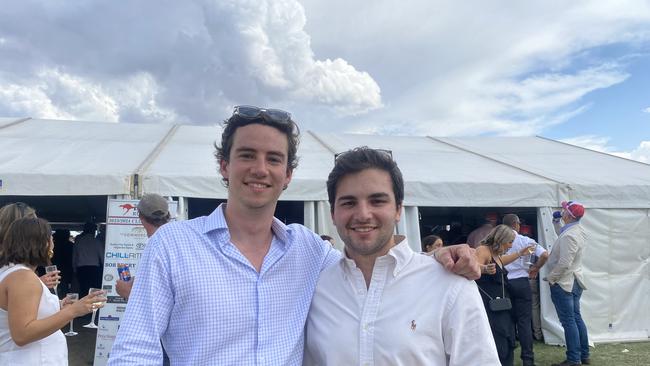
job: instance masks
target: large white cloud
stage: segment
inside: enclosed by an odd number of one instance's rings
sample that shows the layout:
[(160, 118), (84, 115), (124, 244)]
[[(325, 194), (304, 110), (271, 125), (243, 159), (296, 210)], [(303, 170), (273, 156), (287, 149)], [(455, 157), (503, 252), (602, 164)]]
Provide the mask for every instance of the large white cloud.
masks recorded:
[[(631, 77), (628, 65), (650, 41), (650, 3), (640, 0), (551, 2), (539, 0), (514, 4), (510, 1), (473, 2), (380, 0), (371, 2), (340, 0), (261, 0), (257, 1), (215, 0), (143, 0), (135, 2), (22, 0), (0, 6), (0, 116), (23, 116), (141, 122), (215, 123), (228, 116), (232, 105), (246, 103), (292, 110), (303, 129), (400, 134), (467, 135), (491, 134), (510, 135), (540, 134), (593, 107), (585, 97), (594, 91), (618, 85)], [(627, 48), (627, 52), (599, 52), (604, 48)], [(639, 146), (638, 156), (643, 156), (644, 146)]]
[[(395, 2), (391, 0), (375, 1), (369, 6), (362, 2), (304, 0), (308, 30), (313, 39), (313, 47), (317, 56), (338, 55), (370, 73), (381, 87), (385, 109), (369, 113), (367, 117), (347, 121), (346, 126), (366, 131), (466, 135), (489, 133), (506, 134), (538, 134), (590, 107), (583, 97), (594, 91), (621, 83), (629, 77), (626, 66), (630, 59), (622, 53), (613, 58), (606, 58), (596, 50), (604, 46), (625, 44), (631, 47), (647, 44), (650, 39), (650, 7), (647, 1), (586, 1), (551, 3), (544, 1), (529, 1), (516, 5), (508, 1), (474, 2), (424, 1)], [(336, 14), (337, 22), (330, 21)]]
[[(272, 1), (161, 1), (147, 0), (130, 3), (74, 0), (54, 3), (44, 0), (27, 0), (4, 4), (0, 11), (0, 88), (7, 100), (0, 105), (0, 114), (129, 121), (155, 120), (197, 123), (212, 123), (223, 118), (232, 104), (251, 103), (282, 105), (304, 104), (330, 109), (344, 115), (355, 115), (381, 107), (380, 88), (368, 73), (358, 70), (342, 58), (316, 59), (310, 47), (310, 36), (304, 31), (305, 19), (303, 8), (296, 0)], [(34, 102), (20, 103), (26, 94), (37, 94)]]

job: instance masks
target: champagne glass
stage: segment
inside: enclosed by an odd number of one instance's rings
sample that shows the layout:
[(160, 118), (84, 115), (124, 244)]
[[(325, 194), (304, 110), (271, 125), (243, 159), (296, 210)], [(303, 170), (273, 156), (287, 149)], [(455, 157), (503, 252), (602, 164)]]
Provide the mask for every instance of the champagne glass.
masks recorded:
[[(71, 302), (73, 302), (73, 303), (79, 299), (79, 294), (77, 293), (69, 293), (66, 295), (66, 299)], [(70, 328), (68, 332), (64, 333), (64, 335), (69, 337), (74, 336), (76, 336), (78, 333), (73, 330), (73, 320), (75, 319), (71, 319), (70, 324)]]
[[(105, 301), (100, 301), (92, 304), (93, 306), (93, 311), (90, 323), (87, 324), (82, 327), (91, 328), (99, 328), (97, 327), (99, 326), (95, 325), (95, 320), (97, 309), (98, 307), (102, 305)], [(88, 294), (90, 295), (94, 293), (102, 290), (98, 288), (90, 288)]]
[[(54, 272), (57, 271), (57, 266), (55, 265), (45, 266), (45, 272), (48, 273)], [(58, 297), (58, 293), (57, 288), (59, 283), (58, 280), (53, 289), (56, 296)]]
[(526, 258), (525, 264), (529, 266), (532, 266), (534, 263), (533, 258), (533, 254), (535, 253), (537, 245), (539, 245), (535, 242), (529, 242), (528, 255), (525, 256)]

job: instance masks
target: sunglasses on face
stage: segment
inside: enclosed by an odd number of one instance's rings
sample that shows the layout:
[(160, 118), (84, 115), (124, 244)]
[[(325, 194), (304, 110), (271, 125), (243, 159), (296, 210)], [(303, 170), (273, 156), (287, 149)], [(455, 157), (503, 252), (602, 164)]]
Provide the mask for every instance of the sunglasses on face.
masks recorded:
[(246, 119), (255, 119), (261, 117), (269, 121), (280, 123), (288, 123), (291, 119), (291, 113), (278, 109), (270, 109), (260, 108), (255, 106), (243, 105), (234, 107), (233, 115)]

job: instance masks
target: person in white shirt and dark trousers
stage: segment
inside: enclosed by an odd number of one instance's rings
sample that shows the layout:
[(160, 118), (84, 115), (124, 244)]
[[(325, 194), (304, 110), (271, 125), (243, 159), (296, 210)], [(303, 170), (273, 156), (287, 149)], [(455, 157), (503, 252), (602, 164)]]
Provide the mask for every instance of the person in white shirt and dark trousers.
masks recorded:
[[(508, 272), (508, 279), (510, 295), (512, 302), (515, 319), (516, 328), (521, 350), (520, 356), (522, 360), (523, 366), (534, 366), (533, 338), (532, 325), (532, 292), (529, 278), (535, 279), (540, 268), (544, 265), (548, 258), (548, 253), (542, 246), (536, 245), (535, 250), (530, 257), (524, 256), (505, 266)], [(515, 214), (506, 214), (503, 218), (503, 224), (512, 228), (516, 233), (512, 247), (508, 250), (507, 254), (517, 253), (532, 244), (537, 244), (534, 240), (519, 233), (521, 223), (519, 217)], [(530, 259), (536, 257), (537, 261), (531, 263)]]

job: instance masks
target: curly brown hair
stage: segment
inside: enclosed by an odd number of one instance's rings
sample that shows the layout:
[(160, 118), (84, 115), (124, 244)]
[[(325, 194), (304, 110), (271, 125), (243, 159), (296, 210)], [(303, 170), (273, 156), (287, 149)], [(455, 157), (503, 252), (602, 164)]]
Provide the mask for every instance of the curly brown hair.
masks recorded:
[[(298, 163), (297, 150), (298, 150), (300, 131), (296, 123), (290, 118), (285, 122), (278, 122), (269, 118), (262, 114), (256, 118), (246, 118), (233, 114), (230, 118), (224, 121), (220, 144), (214, 143), (215, 150), (214, 154), (219, 164), (223, 161), (229, 162), (231, 149), (234, 141), (234, 137), (237, 129), (252, 124), (258, 124), (273, 127), (286, 135), (288, 143), (287, 168), (287, 172), (291, 172), (297, 167)], [(227, 181), (224, 177), (224, 182), (227, 187)]]
[(32, 267), (48, 265), (50, 264), (48, 253), (49, 245), (51, 238), (51, 226), (46, 220), (39, 218), (22, 218), (13, 222), (9, 227), (5, 234), (3, 241), (3, 250), (0, 254), (0, 266), (4, 266), (11, 263), (16, 264), (23, 264)]

